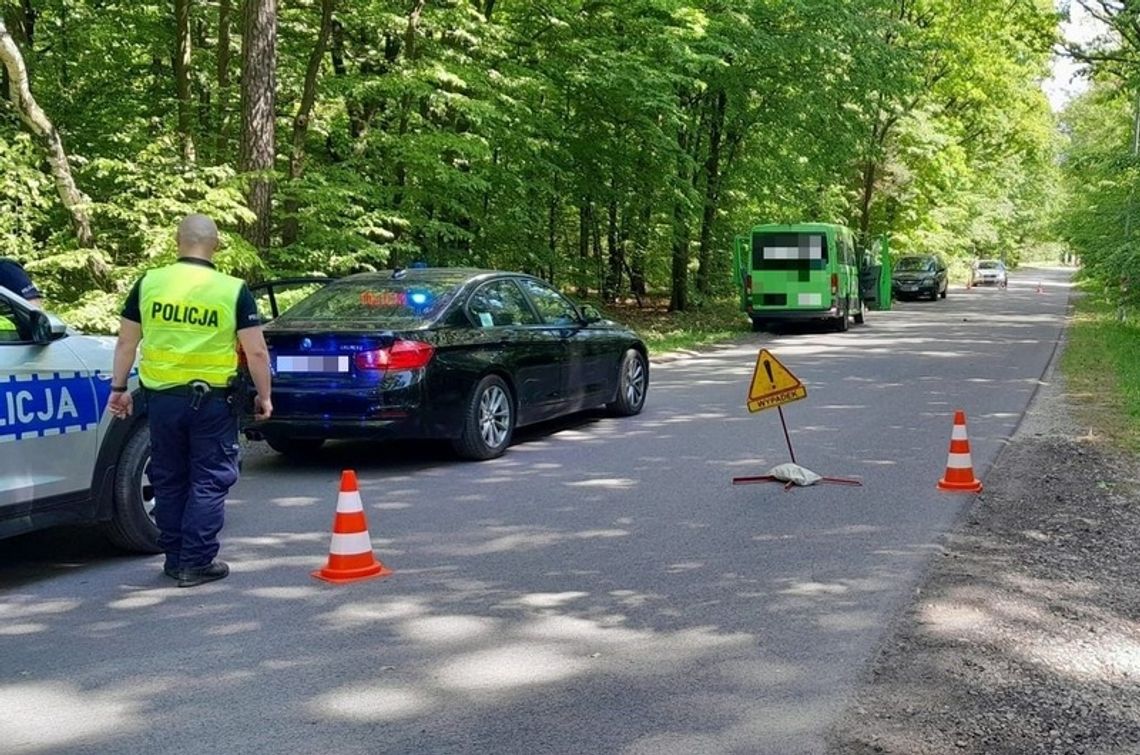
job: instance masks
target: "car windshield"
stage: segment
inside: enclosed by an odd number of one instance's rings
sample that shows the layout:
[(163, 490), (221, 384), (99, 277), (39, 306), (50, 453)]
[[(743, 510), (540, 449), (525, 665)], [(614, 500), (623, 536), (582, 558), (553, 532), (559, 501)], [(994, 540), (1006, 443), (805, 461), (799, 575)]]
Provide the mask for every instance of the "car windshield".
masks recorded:
[(934, 271), (934, 262), (931, 258), (923, 257), (903, 257), (896, 262), (895, 270), (905, 272), (930, 271)]
[(990, 261), (982, 261), (978, 263), (978, 269), (1000, 269), (1001, 263), (997, 261)]
[(296, 304), (274, 322), (283, 324), (300, 320), (319, 323), (364, 322), (381, 329), (413, 328), (434, 319), (450, 302), (457, 287), (454, 281), (369, 278), (341, 281), (326, 286)]

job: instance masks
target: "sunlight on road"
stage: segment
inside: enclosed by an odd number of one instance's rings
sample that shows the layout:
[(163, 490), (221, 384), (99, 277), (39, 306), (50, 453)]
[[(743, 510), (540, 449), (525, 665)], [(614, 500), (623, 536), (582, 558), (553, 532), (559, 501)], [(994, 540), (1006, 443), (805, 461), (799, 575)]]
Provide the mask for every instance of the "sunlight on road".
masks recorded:
[(34, 682), (36, 683), (0, 685), (0, 749), (7, 753), (50, 752), (74, 743), (107, 740), (144, 727), (148, 721), (143, 714), (151, 702), (150, 697), (160, 691), (132, 685), (129, 689), (90, 691), (71, 684)]

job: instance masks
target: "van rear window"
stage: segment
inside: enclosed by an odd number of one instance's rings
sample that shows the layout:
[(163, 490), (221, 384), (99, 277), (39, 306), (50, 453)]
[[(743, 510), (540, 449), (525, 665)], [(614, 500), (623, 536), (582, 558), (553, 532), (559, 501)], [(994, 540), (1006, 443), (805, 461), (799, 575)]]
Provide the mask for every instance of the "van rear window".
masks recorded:
[(828, 260), (828, 247), (826, 235), (813, 233), (757, 233), (752, 236), (752, 270), (790, 270), (821, 269), (825, 267)]

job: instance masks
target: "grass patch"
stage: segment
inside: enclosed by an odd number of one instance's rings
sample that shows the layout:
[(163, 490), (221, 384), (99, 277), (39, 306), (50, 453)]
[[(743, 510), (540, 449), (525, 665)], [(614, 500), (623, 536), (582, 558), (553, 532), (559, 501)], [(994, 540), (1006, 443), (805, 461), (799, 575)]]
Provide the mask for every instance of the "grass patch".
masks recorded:
[(740, 310), (737, 300), (707, 302), (700, 307), (681, 312), (668, 312), (668, 302), (660, 300), (645, 300), (640, 308), (634, 301), (606, 305), (602, 308), (608, 317), (631, 327), (639, 333), (648, 346), (651, 356), (682, 349), (691, 349), (738, 338), (751, 331), (749, 320)]
[(1140, 451), (1140, 327), (1134, 320), (1122, 322), (1117, 319), (1115, 307), (1102, 296), (1087, 292), (1077, 298), (1074, 315), (1061, 365), (1074, 410), (1082, 421), (1098, 428), (1115, 444), (1133, 451)]

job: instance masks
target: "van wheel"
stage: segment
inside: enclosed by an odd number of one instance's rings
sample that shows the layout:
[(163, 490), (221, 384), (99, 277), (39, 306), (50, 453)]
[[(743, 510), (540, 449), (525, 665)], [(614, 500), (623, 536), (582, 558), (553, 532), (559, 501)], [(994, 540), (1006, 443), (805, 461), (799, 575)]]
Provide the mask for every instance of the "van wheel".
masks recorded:
[(860, 296), (859, 303), (859, 308), (854, 317), (854, 322), (860, 325), (865, 324), (866, 303)]
[(835, 329), (839, 332), (845, 332), (849, 330), (850, 310), (849, 300), (845, 299), (842, 308), (842, 313), (835, 323)]
[(322, 438), (293, 438), (285, 436), (271, 435), (265, 435), (264, 439), (271, 449), (287, 457), (301, 457), (316, 452), (326, 441)]
[(753, 318), (751, 321), (751, 328), (752, 332), (762, 332), (766, 329), (767, 325), (766, 321), (759, 318)]
[(150, 434), (146, 421), (140, 421), (127, 439), (120, 454), (116, 468), (113, 492), (112, 520), (103, 526), (104, 535), (115, 545), (126, 550), (150, 554), (162, 552), (157, 543), (158, 531), (153, 519), (154, 495), (149, 478), (150, 452)]

